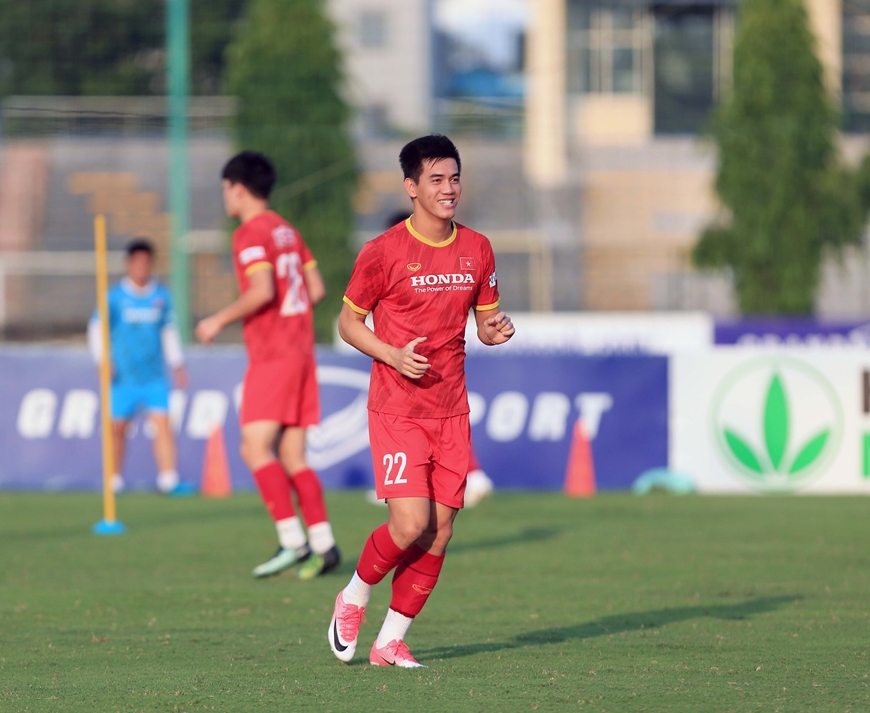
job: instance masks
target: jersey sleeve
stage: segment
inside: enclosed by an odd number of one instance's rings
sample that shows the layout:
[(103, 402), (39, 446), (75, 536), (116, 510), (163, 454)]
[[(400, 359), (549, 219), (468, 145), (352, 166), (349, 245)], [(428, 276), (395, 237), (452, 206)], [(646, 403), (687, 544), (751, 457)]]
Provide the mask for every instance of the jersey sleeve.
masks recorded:
[(382, 252), (375, 243), (371, 242), (365, 245), (357, 257), (347, 289), (344, 296), (344, 301), (356, 312), (363, 315), (368, 314), (385, 295), (386, 283)]
[(247, 276), (260, 269), (274, 269), (272, 252), (270, 248), (271, 244), (271, 234), (266, 231), (249, 228), (239, 234), (234, 246), (234, 257), (239, 266), (242, 273)]
[(498, 308), (500, 300), (498, 288), (498, 278), (497, 274), (494, 254), (490, 242), (484, 238), (484, 244), (481, 251), (482, 277), (482, 281), (480, 285), (475, 303), (475, 310), (480, 311), (484, 311)]

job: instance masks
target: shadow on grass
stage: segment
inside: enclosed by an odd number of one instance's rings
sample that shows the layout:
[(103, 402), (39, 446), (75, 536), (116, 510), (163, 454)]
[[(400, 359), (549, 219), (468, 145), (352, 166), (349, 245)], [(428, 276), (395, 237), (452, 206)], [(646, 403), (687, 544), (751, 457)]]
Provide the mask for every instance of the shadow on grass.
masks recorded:
[(740, 620), (771, 611), (802, 598), (799, 594), (751, 599), (737, 604), (704, 605), (672, 608), (607, 616), (585, 623), (568, 626), (555, 627), (523, 633), (507, 641), (482, 643), (415, 651), (420, 659), (447, 659), (511, 649), (560, 643), (572, 640), (582, 640), (626, 632), (657, 628), (670, 624), (698, 618), (713, 618), (723, 620)]
[(451, 543), (448, 548), (451, 555), (461, 552), (490, 549), (528, 543), (546, 541), (554, 538), (561, 533), (561, 529), (541, 527), (539, 528), (528, 528), (518, 533), (502, 537), (470, 542)]

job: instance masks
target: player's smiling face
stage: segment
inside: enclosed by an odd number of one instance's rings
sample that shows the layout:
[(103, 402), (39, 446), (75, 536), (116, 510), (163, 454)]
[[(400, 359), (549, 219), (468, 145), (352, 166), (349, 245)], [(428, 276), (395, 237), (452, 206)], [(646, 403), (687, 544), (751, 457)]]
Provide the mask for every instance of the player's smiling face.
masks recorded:
[(411, 178), (405, 179), (405, 186), (408, 193), (415, 202), (415, 211), (422, 211), (442, 220), (452, 220), (461, 194), (461, 185), (459, 171), (456, 161), (451, 158), (424, 162), (423, 171), (418, 182), (414, 182)]

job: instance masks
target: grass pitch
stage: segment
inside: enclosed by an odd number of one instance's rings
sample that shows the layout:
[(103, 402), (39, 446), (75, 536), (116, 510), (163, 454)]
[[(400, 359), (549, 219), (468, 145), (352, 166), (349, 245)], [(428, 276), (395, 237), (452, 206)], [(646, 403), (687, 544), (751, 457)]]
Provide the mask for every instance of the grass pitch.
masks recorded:
[(249, 570), (273, 552), (275, 534), (257, 497), (246, 493), (224, 501), (162, 499), (145, 495), (124, 496), (119, 502), (120, 519), (130, 528), (127, 536), (102, 538), (89, 534), (101, 511), (94, 495), (28, 495), (0, 493), (0, 711), (489, 711), (860, 711), (870, 709), (870, 536), (870, 498), (686, 498), (604, 495), (588, 501), (569, 500), (555, 494), (502, 494), (461, 515), (439, 585), (407, 639), (412, 651), (429, 669), (403, 670), (371, 667), (366, 659), (389, 600), (388, 581), (376, 589), (352, 666), (334, 660), (325, 638), (335, 595), (348, 579), (367, 534), (385, 518), (385, 510), (365, 503), (359, 492), (329, 495), (333, 525), (346, 559), (338, 573), (306, 584), (285, 573), (269, 580), (253, 581)]

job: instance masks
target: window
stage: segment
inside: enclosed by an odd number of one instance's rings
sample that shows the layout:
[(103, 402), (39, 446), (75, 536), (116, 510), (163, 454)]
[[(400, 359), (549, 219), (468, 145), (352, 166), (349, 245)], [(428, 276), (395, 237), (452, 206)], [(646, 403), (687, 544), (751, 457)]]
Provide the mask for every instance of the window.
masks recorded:
[(365, 12), (361, 14), (359, 24), (359, 39), (362, 46), (368, 48), (384, 48), (387, 44), (387, 18), (384, 12)]
[(587, 0), (572, 0), (568, 6), (568, 74), (569, 90), (573, 93), (630, 93), (639, 94), (645, 92), (644, 63), (649, 45), (650, 32), (647, 11), (631, 7), (613, 7), (611, 3), (594, 3)]
[(686, 8), (672, 5), (660, 5), (655, 8), (654, 60), (654, 117), (656, 133), (695, 133), (707, 127), (714, 107), (730, 86), (732, 71), (734, 20), (733, 12), (727, 7), (698, 6)]
[(842, 86), (844, 128), (848, 131), (870, 131), (870, 0), (850, 0), (843, 3), (843, 63)]

